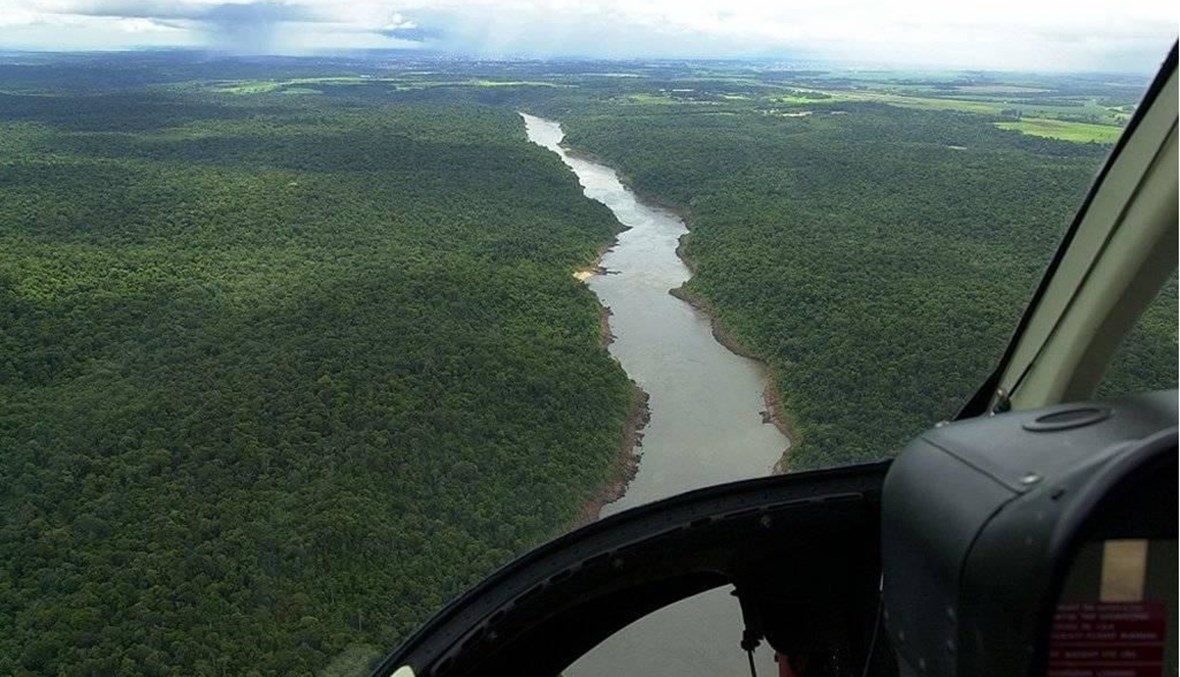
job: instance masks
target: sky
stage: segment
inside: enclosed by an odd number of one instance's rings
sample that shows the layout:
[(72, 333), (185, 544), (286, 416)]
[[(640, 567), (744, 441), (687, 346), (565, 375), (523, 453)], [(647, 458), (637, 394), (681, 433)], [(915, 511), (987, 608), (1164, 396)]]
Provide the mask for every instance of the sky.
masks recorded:
[(198, 48), (234, 54), (310, 54), (351, 49), (418, 49), (481, 57), (591, 57), (598, 58), (689, 57), (794, 59), (872, 66), (959, 68), (1005, 70), (1153, 72), (1176, 37), (1180, 4), (1172, 0), (1101, 1), (1073, 0), (771, 0), (331, 0), (0, 0), (0, 50), (110, 50), (175, 47)]

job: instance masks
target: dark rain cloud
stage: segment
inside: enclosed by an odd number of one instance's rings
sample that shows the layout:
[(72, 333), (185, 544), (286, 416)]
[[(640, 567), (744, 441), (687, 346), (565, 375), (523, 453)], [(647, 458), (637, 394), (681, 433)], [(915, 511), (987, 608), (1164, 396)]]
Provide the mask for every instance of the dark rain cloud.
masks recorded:
[(236, 53), (265, 53), (273, 49), (281, 23), (289, 22), (319, 23), (332, 21), (330, 17), (319, 14), (311, 8), (275, 0), (264, 0), (248, 3), (201, 4), (159, 0), (83, 0), (70, 6), (70, 13), (85, 16), (139, 18), (148, 19), (165, 25), (180, 26), (175, 22), (186, 22), (187, 26), (202, 32), (212, 47)]
[(120, 17), (171, 20), (197, 20), (220, 21), (230, 19), (281, 21), (326, 21), (328, 17), (320, 16), (308, 7), (275, 0), (261, 0), (250, 3), (228, 3), (214, 4), (172, 1), (168, 0), (78, 0), (67, 5), (69, 14), (102, 17)]
[(316, 17), (305, 8), (272, 2), (257, 2), (248, 4), (221, 4), (210, 7), (199, 19), (204, 24), (206, 33), (212, 45), (226, 51), (246, 53), (261, 53), (270, 51), (274, 44), (280, 23), (295, 21), (317, 21)]
[(424, 42), (441, 38), (445, 35), (445, 31), (438, 28), (425, 27), (414, 25), (407, 25), (375, 30), (374, 33), (395, 39), (414, 42)]

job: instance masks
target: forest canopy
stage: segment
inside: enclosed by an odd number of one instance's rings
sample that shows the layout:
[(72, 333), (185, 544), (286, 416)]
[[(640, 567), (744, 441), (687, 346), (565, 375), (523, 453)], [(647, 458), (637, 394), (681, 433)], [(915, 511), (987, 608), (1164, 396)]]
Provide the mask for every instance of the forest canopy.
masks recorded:
[(516, 554), (560, 532), (604, 482), (618, 449), (633, 392), (626, 376), (601, 345), (599, 307), (592, 294), (570, 276), (614, 236), (618, 225), (605, 206), (589, 201), (556, 156), (524, 141), (523, 123), (513, 111), (477, 105), (300, 100), (253, 102), (193, 94), (136, 90), (96, 94), (6, 95), (0, 109), (0, 541), (0, 668), (4, 674), (310, 674), (348, 649), (362, 667), (458, 592)]
[[(631, 107), (627, 114), (612, 114), (611, 106), (564, 108), (568, 143), (614, 163), (639, 193), (686, 211), (693, 224), (680, 249), (695, 271), (684, 292), (712, 310), (729, 333), (768, 362), (796, 443), (785, 459), (789, 470), (804, 470), (885, 458), (924, 428), (954, 416), (995, 365), (1051, 255), (1111, 147), (1014, 134), (989, 125), (987, 116), (959, 112), (914, 110), (877, 103), (833, 103), (807, 102), (805, 116), (771, 116), (735, 109), (733, 114), (685, 113), (673, 105)], [(1101, 391), (1107, 396), (1176, 386), (1176, 286), (1173, 280), (1124, 344)]]

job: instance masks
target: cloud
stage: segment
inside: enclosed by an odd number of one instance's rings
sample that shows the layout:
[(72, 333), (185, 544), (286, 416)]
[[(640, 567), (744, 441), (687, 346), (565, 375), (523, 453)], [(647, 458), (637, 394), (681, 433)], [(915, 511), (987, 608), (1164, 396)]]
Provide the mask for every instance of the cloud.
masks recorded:
[(878, 65), (924, 65), (977, 68), (1150, 70), (1177, 35), (1173, 0), (1146, 0), (1133, 3), (1087, 2), (1076, 0), (990, 0), (968, 3), (921, 0), (633, 0), (0, 0), (0, 44), (32, 24), (71, 25), (41, 47), (71, 48), (70, 40), (84, 30), (78, 26), (106, 19), (142, 19), (155, 22), (155, 28), (125, 35), (162, 37), (162, 28), (173, 27), (173, 40), (188, 39), (239, 52), (288, 52), (308, 49), (421, 45), (449, 52), (487, 56), (714, 57), (768, 56), (847, 60)]
[(769, 0), (551, 0), (544, 2), (505, 0), (410, 0), (397, 5), (403, 15), (434, 32), (427, 44), (446, 51), (489, 56), (686, 57), (757, 57), (846, 61), (874, 67), (923, 66), (990, 69), (1147, 71), (1154, 69), (1176, 36), (1176, 15), (1171, 0), (1149, 0), (1132, 3), (1088, 3), (1075, 0), (991, 0), (964, 3), (921, 0)]
[(211, 6), (197, 17), (192, 17), (203, 24), (211, 45), (223, 51), (254, 54), (274, 52), (282, 23), (290, 22), (316, 21), (316, 16), (310, 8), (298, 5), (289, 5), (271, 0), (259, 2), (238, 4), (228, 3)]
[(283, 0), (30, 0), (24, 4), (44, 13), (98, 17), (108, 17), (199, 20), (216, 18), (228, 15), (238, 15), (242, 16), (263, 15), (279, 20), (313, 20), (319, 14), (313, 3)]
[(34, 0), (34, 5), (40, 5), (40, 23), (67, 21), (101, 23), (101, 19), (117, 19), (116, 25), (126, 32), (139, 33), (155, 30), (187, 31), (201, 34), (206, 44), (220, 50), (238, 53), (265, 53), (275, 49), (284, 23), (331, 21), (331, 14), (321, 14), (315, 7), (305, 4), (275, 0), (204, 2), (200, 0), (44, 0), (39, 3)]
[(183, 28), (165, 21), (153, 19), (134, 17), (136, 18), (124, 18), (118, 19), (117, 25), (120, 30), (126, 33), (143, 33), (161, 31), (166, 32), (184, 30)]
[(416, 25), (402, 25), (388, 27), (376, 30), (375, 33), (392, 38), (414, 42), (426, 42), (443, 38), (445, 34), (440, 28), (434, 28), (420, 27)]

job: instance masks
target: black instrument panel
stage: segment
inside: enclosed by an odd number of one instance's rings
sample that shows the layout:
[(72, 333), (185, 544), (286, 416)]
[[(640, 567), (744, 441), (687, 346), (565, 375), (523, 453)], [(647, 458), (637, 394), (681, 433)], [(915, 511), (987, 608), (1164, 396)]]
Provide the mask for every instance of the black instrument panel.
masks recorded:
[(914, 440), (894, 462), (884, 483), (882, 505), (884, 619), (886, 631), (906, 673), (938, 675), (1035, 675), (1048, 670), (1053, 621), (1066, 582), (1086, 544), (1133, 539), (1175, 543), (1177, 528), (1177, 391), (1165, 391), (1111, 402), (1070, 404), (966, 420), (934, 429)]

